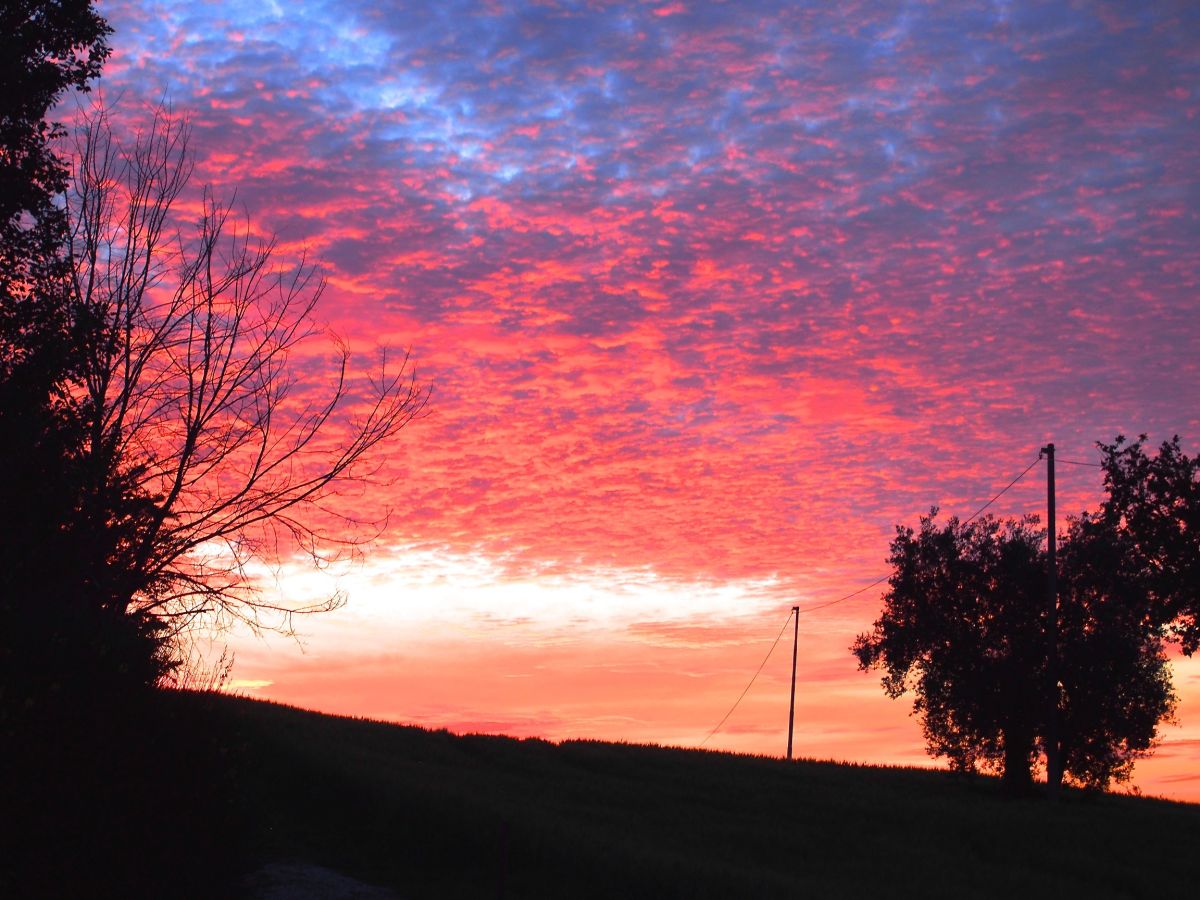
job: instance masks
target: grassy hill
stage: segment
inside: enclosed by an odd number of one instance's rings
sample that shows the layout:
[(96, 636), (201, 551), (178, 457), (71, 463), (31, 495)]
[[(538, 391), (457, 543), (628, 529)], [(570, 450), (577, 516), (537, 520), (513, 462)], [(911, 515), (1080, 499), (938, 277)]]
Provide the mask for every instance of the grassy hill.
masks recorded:
[(236, 835), (227, 836), (244, 853), (243, 862), (305, 860), (395, 889), (404, 897), (568, 897), (1029, 896), (1166, 897), (1193, 895), (1195, 849), (1200, 846), (1200, 806), (1145, 799), (1069, 792), (1059, 804), (1003, 798), (994, 779), (971, 779), (940, 772), (842, 765), (585, 741), (555, 745), (538, 740), (469, 736), (328, 716), (241, 698), (184, 694), (172, 698), (181, 716), (219, 737), (227, 790), (236, 799)]

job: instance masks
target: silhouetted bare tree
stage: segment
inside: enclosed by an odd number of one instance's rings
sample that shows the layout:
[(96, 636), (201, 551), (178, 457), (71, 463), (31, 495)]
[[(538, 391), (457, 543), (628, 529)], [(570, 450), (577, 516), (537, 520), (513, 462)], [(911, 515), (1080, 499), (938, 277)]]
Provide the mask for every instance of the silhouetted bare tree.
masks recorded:
[(384, 353), (374, 375), (351, 380), (349, 349), (334, 337), (332, 356), (298, 355), (297, 350), (322, 332), (312, 316), (326, 284), (307, 260), (282, 265), (273, 239), (257, 240), (246, 222), (204, 188), (195, 224), (182, 226), (179, 206), (192, 174), (188, 126), (163, 108), (126, 144), (117, 139), (104, 109), (92, 110), (80, 127), (73, 189), (68, 200), (75, 314), (81, 325), (84, 371), (80, 386), (90, 460), (97, 480), (119, 473), (146, 502), (107, 565), (108, 596), (124, 610), (155, 617), (177, 634), (203, 616), (233, 617), (259, 627), (266, 611), (283, 617), (264, 624), (287, 628), (292, 613), (332, 608), (339, 598), (306, 607), (281, 607), (266, 601), (247, 576), (247, 564), (257, 556), (277, 557), (297, 548), (316, 558), (349, 540), (328, 526), (350, 518), (328, 502), (345, 482), (370, 474), (362, 468), (368, 453), (423, 413), (429, 392), (417, 384), (407, 353), (391, 368)]

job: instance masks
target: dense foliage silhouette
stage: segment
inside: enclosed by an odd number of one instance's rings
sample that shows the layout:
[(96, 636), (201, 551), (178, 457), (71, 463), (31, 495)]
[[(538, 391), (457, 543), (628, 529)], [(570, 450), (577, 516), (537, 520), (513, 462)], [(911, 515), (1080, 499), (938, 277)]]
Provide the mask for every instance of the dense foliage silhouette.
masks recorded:
[[(69, 222), (60, 199), (69, 181), (69, 169), (53, 148), (63, 129), (47, 121), (47, 112), (70, 91), (86, 91), (108, 54), (108, 27), (88, 2), (15, 2), (0, 6), (0, 618), (0, 837), (4, 849), (0, 896), (146, 896), (149, 882), (163, 883), (182, 846), (204, 852), (204, 827), (214, 821), (199, 804), (183, 800), (189, 784), (209, 791), (200, 742), (173, 739), (169, 728), (156, 726), (149, 689), (166, 670), (158, 623), (148, 617), (120, 615), (110, 600), (130, 586), (110, 581), (117, 570), (109, 565), (139, 528), (145, 502), (122, 472), (100, 469), (85, 451), (87, 436), (77, 383), (83, 371), (81, 322), (71, 301), (71, 261), (66, 251)], [(184, 843), (175, 847), (156, 841), (156, 831), (169, 822)], [(146, 764), (151, 756), (171, 763), (163, 771), (189, 774), (165, 778)], [(180, 821), (178, 812), (190, 805), (196, 818)]]
[(258, 623), (259, 611), (295, 612), (272, 606), (255, 592), (245, 569), (249, 558), (298, 546), (317, 556), (324, 532), (304, 516), (314, 510), (339, 527), (345, 522), (319, 504), (359, 471), (364, 455), (421, 413), (426, 399), (405, 360), (358, 385), (347, 377), (348, 352), (338, 344), (328, 380), (292, 393), (299, 377), (287, 359), (298, 344), (317, 333), (311, 314), (323, 286), (312, 265), (279, 266), (270, 241), (259, 245), (208, 192), (196, 234), (181, 232), (171, 209), (191, 174), (185, 129), (165, 110), (127, 147), (114, 137), (103, 108), (84, 120), (71, 158), (59, 156), (65, 132), (46, 117), (69, 93), (86, 91), (107, 58), (109, 27), (88, 2), (7, 2), (0, 9), (0, 511), (0, 803), (6, 861), (0, 872), (1, 896), (221, 896), (193, 867), (206, 856), (205, 871), (227, 873), (232, 854), (220, 846), (228, 809), (221, 741), (180, 718), (155, 688), (189, 683), (188, 636), (217, 612)]
[(10, 0), (0, 7), (0, 349), (0, 373), (6, 373), (27, 359), (28, 352), (64, 328), (62, 293), (66, 260), (61, 253), (68, 225), (62, 204), (54, 202), (67, 187), (69, 171), (53, 148), (53, 141), (62, 135), (62, 128), (46, 120), (47, 112), (70, 90), (87, 91), (110, 51), (106, 38), (112, 31), (87, 0), (62, 0), (53, 3)]
[(164, 659), (159, 650), (159, 624), (150, 618), (119, 616), (111, 600), (130, 588), (113, 564), (142, 526), (146, 499), (125, 472), (108, 460), (87, 453), (86, 405), (76, 387), (84, 372), (84, 335), (87, 325), (70, 299), (72, 262), (67, 251), (69, 222), (61, 196), (70, 180), (68, 166), (53, 148), (63, 129), (45, 120), (51, 107), (70, 90), (87, 90), (108, 54), (108, 27), (87, 2), (41, 3), (16, 2), (0, 13), (0, 274), (0, 510), (0, 728), (19, 729), (23, 719), (37, 720), (56, 704), (80, 705), (135, 685), (150, 685), (162, 674)]
[[(174, 207), (189, 186), (188, 127), (164, 107), (127, 142), (117, 138), (102, 104), (79, 112), (71, 177), (46, 138), (62, 131), (39, 120), (63, 91), (94, 78), (105, 55), (107, 27), (84, 4), (74, 37), (46, 36), (28, 23), (55, 19), (59, 4), (28, 5), (22, 60), (42, 106), (19, 105), (6, 132), (15, 181), (27, 170), (45, 174), (7, 221), (5, 259), (11, 261), (0, 308), (0, 338), (6, 362), (0, 377), (0, 462), (8, 476), (0, 500), (21, 515), (8, 517), (0, 558), (7, 635), (5, 672), (37, 690), (65, 695), (60, 683), (70, 670), (82, 673), (75, 681), (98, 688), (115, 676), (151, 686), (189, 668), (189, 638), (196, 629), (238, 620), (287, 630), (291, 614), (338, 606), (340, 595), (298, 609), (257, 592), (246, 567), (253, 558), (283, 559), (298, 549), (322, 560), (356, 545), (355, 522), (325, 502), (363, 474), (367, 454), (422, 413), (429, 393), (418, 385), (406, 354), (396, 367), (381, 350), (378, 369), (357, 380), (349, 374), (350, 352), (337, 340), (331, 358), (305, 352), (302, 373), (295, 350), (322, 332), (312, 316), (324, 285), (313, 265), (278, 262), (272, 240), (261, 241), (205, 188), (194, 232), (181, 226)], [(57, 92), (40, 89), (48, 73), (59, 75)], [(42, 151), (42, 164), (30, 164), (31, 147)], [(81, 45), (90, 52), (81, 62), (71, 53)]]
[(1108, 495), (1100, 510), (1071, 518), (1058, 557), (1058, 687), (1053, 697), (1047, 676), (1046, 549), (1036, 518), (937, 523), (935, 510), (915, 529), (900, 527), (891, 546), (892, 573), (882, 616), (851, 647), (863, 669), (884, 669), (883, 689), (895, 699), (912, 689), (930, 754), (947, 758), (955, 769), (999, 771), (1012, 792), (1029, 791), (1038, 760), (1045, 755), (1050, 710), (1058, 703), (1059, 741), (1066, 777), (1077, 784), (1101, 788), (1130, 777), (1135, 761), (1150, 752), (1175, 703), (1165, 644), (1176, 639), (1188, 655), (1196, 649), (1197, 572), (1200, 561), (1200, 486), (1197, 461), (1181, 452), (1178, 437), (1164, 443), (1155, 457), (1145, 454), (1145, 438), (1100, 445)]

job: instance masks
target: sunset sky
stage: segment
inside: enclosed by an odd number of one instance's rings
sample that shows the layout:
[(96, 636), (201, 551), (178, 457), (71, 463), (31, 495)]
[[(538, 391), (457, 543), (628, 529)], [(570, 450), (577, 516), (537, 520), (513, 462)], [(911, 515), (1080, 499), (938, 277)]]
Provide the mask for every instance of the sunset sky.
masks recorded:
[[(208, 182), (278, 240), (284, 262), (308, 251), (330, 281), (318, 315), (368, 363), (377, 343), (410, 348), (432, 410), (386, 449), (375, 487), (342, 498), (365, 516), (391, 510), (387, 526), (360, 561), (323, 573), (290, 561), (263, 582), (291, 604), (346, 589), (346, 609), (297, 623), (304, 641), (233, 634), (235, 689), (307, 707), (457, 730), (699, 745), (739, 696), (794, 606), (826, 605), (884, 576), (890, 535), (933, 506), (965, 518), (1030, 465), (1048, 440), (1067, 461), (1096, 462), (1095, 441), (1145, 431), (1155, 443), (1178, 432), (1192, 454), (1200, 439), (1200, 6), (1187, 2), (664, 2), (123, 2), (97, 4), (115, 29), (102, 92), (128, 122), (164, 96), (192, 122), (196, 189)], [(846, 649), (880, 612), (880, 587), (801, 617), (795, 746), (806, 757), (928, 764), (909, 700), (889, 701)], [(1175, 666), (1180, 711), (1155, 759), (1138, 766), (1143, 791), (1200, 801), (1200, 660)], [(791, 627), (754, 686), (708, 747), (782, 755), (786, 740)], [(1094, 507), (1101, 498), (1099, 469), (1065, 464), (1058, 469), (1060, 513)], [(1004, 515), (1044, 511), (1045, 465), (1038, 465), (991, 509)]]

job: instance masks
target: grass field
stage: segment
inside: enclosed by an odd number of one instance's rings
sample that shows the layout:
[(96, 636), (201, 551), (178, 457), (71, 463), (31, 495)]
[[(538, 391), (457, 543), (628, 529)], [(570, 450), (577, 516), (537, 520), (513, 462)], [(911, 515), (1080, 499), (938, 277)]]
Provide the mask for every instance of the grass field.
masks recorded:
[(1003, 798), (994, 779), (960, 777), (948, 773), (769, 759), (709, 752), (591, 742), (548, 742), (446, 733), (329, 716), (246, 699), (184, 694), (173, 698), (182, 716), (220, 737), (230, 792), (236, 796), (236, 844), (245, 865), (261, 861), (307, 860), (398, 891), (404, 898), (483, 897), (597, 897), (1004, 896), (1184, 897), (1196, 891), (1195, 853), (1200, 844), (1200, 806), (1139, 798), (1070, 792), (1057, 804)]

